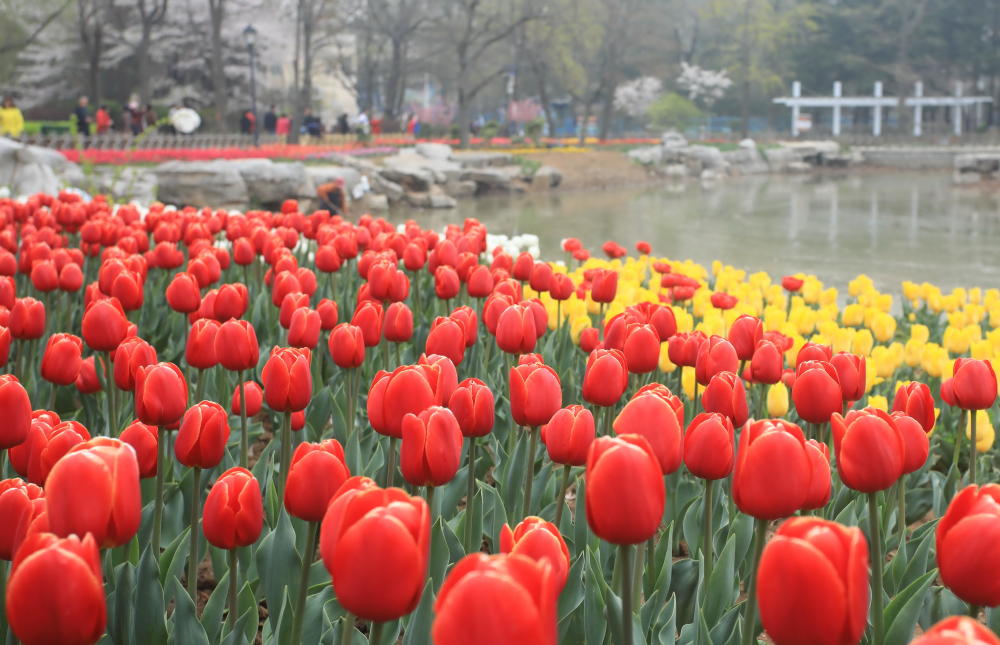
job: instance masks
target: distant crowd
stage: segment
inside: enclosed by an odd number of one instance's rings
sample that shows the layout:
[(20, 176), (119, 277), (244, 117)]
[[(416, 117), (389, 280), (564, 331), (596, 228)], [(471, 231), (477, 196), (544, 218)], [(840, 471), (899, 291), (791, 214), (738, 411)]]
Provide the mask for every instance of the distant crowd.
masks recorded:
[[(71, 116), (77, 133), (85, 137), (104, 135), (113, 132), (130, 133), (134, 136), (156, 127), (164, 133), (190, 132), (193, 128), (178, 127), (176, 116), (181, 111), (200, 122), (193, 110), (172, 105), (165, 119), (159, 118), (152, 104), (142, 106), (133, 101), (122, 109), (117, 122), (107, 104), (101, 104), (93, 111), (88, 96), (80, 96)], [(318, 137), (328, 134), (348, 135), (353, 134), (363, 138), (382, 134), (384, 122), (381, 115), (370, 116), (364, 109), (352, 118), (346, 113), (341, 113), (332, 124), (327, 124), (311, 109), (305, 108), (298, 134)], [(16, 105), (13, 96), (6, 96), (0, 107), (0, 136), (18, 137), (24, 132), (25, 122), (22, 112)], [(275, 105), (270, 105), (262, 117), (261, 132), (282, 137), (290, 136), (294, 127), (293, 120), (286, 112), (279, 112)], [(252, 109), (246, 109), (240, 117), (240, 131), (244, 134), (253, 134), (257, 129), (257, 117)], [(421, 125), (416, 114), (406, 114), (400, 122), (400, 129), (413, 136), (419, 135)]]

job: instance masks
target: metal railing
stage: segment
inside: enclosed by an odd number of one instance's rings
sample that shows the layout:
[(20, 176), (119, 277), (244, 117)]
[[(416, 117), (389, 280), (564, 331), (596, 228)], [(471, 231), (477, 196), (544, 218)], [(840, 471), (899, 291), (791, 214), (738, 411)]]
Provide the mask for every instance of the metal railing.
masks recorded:
[[(135, 136), (131, 134), (118, 132), (99, 134), (93, 134), (88, 137), (79, 137), (74, 133), (63, 132), (27, 135), (21, 135), (18, 140), (33, 145), (61, 150), (78, 148), (104, 150), (160, 149), (183, 148), (254, 148), (253, 136), (242, 134), (196, 134), (186, 135), (167, 133), (145, 133)], [(320, 146), (346, 146), (359, 142), (359, 136), (352, 134), (328, 134), (317, 137), (309, 136), (300, 136), (299, 145)], [(258, 140), (261, 146), (283, 145), (287, 143), (286, 137), (263, 133)], [(394, 139), (403, 140), (413, 138), (406, 134), (390, 135)]]

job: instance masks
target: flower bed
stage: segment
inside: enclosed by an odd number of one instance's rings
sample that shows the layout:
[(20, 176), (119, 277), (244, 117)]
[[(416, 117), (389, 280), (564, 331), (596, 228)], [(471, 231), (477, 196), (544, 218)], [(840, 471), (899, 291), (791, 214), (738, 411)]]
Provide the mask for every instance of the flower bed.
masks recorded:
[(997, 386), (993, 365), (1000, 357), (1000, 290), (903, 284), (901, 294), (879, 292), (865, 275), (851, 282), (845, 296), (806, 273), (774, 279), (717, 262), (710, 267), (656, 255), (647, 243), (604, 243), (599, 260), (577, 239), (563, 240), (564, 260), (536, 258), (537, 238), (492, 236), (474, 219), (438, 232), (363, 215), (356, 222), (286, 203), (280, 212), (118, 207), (68, 194), (0, 201), (0, 396), (3, 405), (0, 558), (7, 560), (5, 627), (24, 643), (264, 642), (269, 643), (754, 643), (763, 635), (772, 643), (996, 643), (999, 562), (995, 556), (1000, 517), (994, 438)]

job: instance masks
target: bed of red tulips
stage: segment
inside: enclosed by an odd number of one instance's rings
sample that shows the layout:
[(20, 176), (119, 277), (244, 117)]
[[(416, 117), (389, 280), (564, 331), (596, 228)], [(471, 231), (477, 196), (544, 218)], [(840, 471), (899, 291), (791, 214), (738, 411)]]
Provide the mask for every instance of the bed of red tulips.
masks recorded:
[[(976, 456), (976, 422), (963, 442), (970, 412), (994, 409), (998, 387), (990, 361), (961, 356), (945, 380), (908, 366), (872, 390), (864, 357), (807, 342), (785, 363), (792, 341), (749, 314), (727, 318), (724, 336), (678, 331), (678, 318), (703, 315), (690, 305), (693, 292), (711, 290), (716, 315), (737, 303), (713, 279), (681, 275), (639, 243), (639, 260), (570, 272), (533, 258), (488, 248), (485, 228), (473, 219), (439, 233), (362, 215), (356, 222), (286, 204), (281, 212), (138, 209), (66, 195), (0, 201), (0, 461), (0, 536), (7, 644), (390, 643), (669, 643), (813, 645), (1000, 644), (990, 628), (999, 627), (1000, 489), (993, 455)], [(624, 303), (623, 267), (656, 301)], [(783, 382), (791, 388), (793, 408), (768, 401), (767, 388)], [(866, 392), (888, 395), (892, 411), (863, 406)], [(593, 328), (572, 322), (580, 306), (591, 312)], [(783, 282), (789, 303), (803, 281), (789, 276)], [(899, 325), (938, 315), (907, 310)], [(577, 241), (563, 245), (583, 258)]]

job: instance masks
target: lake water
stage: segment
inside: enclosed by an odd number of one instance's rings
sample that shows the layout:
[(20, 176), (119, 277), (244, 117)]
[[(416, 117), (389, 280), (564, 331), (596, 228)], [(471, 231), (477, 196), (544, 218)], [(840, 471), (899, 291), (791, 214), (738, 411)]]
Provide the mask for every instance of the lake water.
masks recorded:
[[(620, 191), (570, 191), (466, 200), (454, 211), (425, 212), (417, 216), (424, 225), (440, 226), (477, 216), (494, 233), (535, 233), (540, 237), (543, 256), (561, 260), (560, 239), (576, 235), (596, 254), (601, 244), (610, 238), (632, 250), (637, 239), (649, 240), (656, 254), (708, 264), (715, 258), (749, 271), (764, 270), (775, 276), (801, 271), (818, 275), (826, 283), (842, 287), (859, 273), (868, 273), (880, 288), (898, 292), (901, 280), (929, 281), (945, 288), (956, 286), (1000, 287), (1000, 194), (952, 184), (949, 173), (875, 172), (861, 174), (805, 176), (766, 176), (733, 178), (705, 187), (696, 183), (624, 189)], [(413, 217), (413, 211), (395, 218)]]

